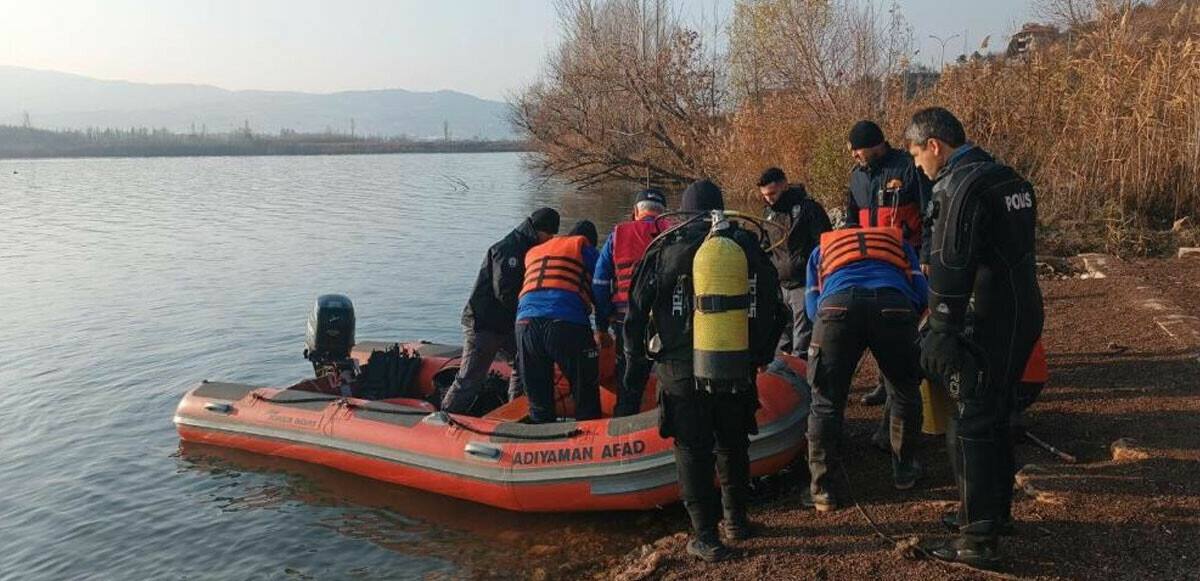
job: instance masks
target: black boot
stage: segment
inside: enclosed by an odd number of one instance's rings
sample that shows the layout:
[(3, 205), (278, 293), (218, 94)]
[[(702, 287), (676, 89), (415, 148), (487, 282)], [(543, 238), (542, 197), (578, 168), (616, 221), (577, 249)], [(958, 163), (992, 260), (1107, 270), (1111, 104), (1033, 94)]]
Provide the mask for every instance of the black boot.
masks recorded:
[(694, 535), (689, 541), (686, 547), (686, 552), (699, 559), (708, 562), (717, 562), (725, 560), (732, 556), (732, 553), (728, 547), (722, 543), (715, 529), (702, 534)]
[[(959, 533), (959, 517), (957, 511), (952, 511), (943, 515), (941, 522), (951, 533)], [(1002, 536), (1010, 536), (1015, 534), (1015, 527), (1014, 522), (1011, 516), (1001, 518), (997, 533)]]
[(757, 531), (748, 518), (745, 506), (738, 509), (731, 510), (726, 508), (724, 512), (724, 518), (721, 524), (725, 534), (726, 539), (734, 541), (749, 539), (755, 535)]
[(867, 406), (875, 406), (882, 405), (886, 400), (887, 395), (884, 381), (881, 377), (877, 386), (870, 392), (861, 397), (860, 403)]
[(687, 553), (707, 562), (717, 562), (728, 558), (731, 554), (730, 550), (721, 542), (717, 527), (717, 518), (715, 502), (701, 501), (699, 502), (685, 502), (685, 507), (688, 513), (692, 524), (693, 534), (686, 547)]
[(899, 464), (894, 470), (894, 487), (898, 490), (909, 490), (913, 488), (918, 480), (923, 474), (923, 469), (919, 462), (914, 459), (905, 464)]
[(743, 540), (754, 536), (755, 531), (747, 516), (747, 508), (749, 496), (750, 464), (747, 448), (739, 446), (732, 449), (720, 448), (716, 449), (716, 464), (721, 486), (721, 498), (724, 518), (722, 524), (726, 538), (730, 540)]
[(808, 439), (809, 449), (809, 468), (811, 476), (810, 490), (812, 503), (815, 509), (820, 512), (828, 512), (836, 510), (838, 506), (837, 502), (830, 489), (832, 479), (830, 473), (837, 456), (836, 437), (826, 440), (809, 435)]
[(998, 567), (1000, 563), (998, 545), (994, 532), (995, 523), (991, 521), (980, 521), (961, 528), (961, 536), (941, 546), (933, 548), (930, 553), (933, 557), (943, 561), (958, 563), (981, 569), (992, 570)]

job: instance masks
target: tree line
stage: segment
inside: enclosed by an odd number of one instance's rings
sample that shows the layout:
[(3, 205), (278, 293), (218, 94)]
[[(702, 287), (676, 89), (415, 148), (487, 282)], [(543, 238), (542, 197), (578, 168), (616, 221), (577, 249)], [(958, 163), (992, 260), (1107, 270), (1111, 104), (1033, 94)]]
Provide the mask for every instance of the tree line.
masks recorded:
[(1048, 251), (1096, 250), (1146, 254), (1200, 241), (1197, 229), (1179, 226), (1200, 219), (1200, 54), (1200, 4), (1193, 0), (1039, 0), (1034, 11), (1050, 26), (995, 55), (987, 38), (971, 54), (948, 58), (940, 71), (919, 66), (913, 27), (896, 4), (842, 0), (736, 0), (729, 20), (716, 26), (687, 24), (673, 0), (558, 0), (562, 42), (548, 56), (540, 79), (510, 99), (512, 121), (537, 154), (531, 157), (533, 168), (585, 187), (613, 179), (683, 182), (711, 176), (729, 190), (751, 194), (759, 170), (770, 165), (782, 166), (829, 206), (841, 206), (851, 163), (846, 151), (846, 131), (857, 119), (874, 118), (896, 142), (913, 110), (934, 104), (948, 107), (964, 121), (969, 137), (1028, 175), (1038, 189), (1043, 240)]
[(246, 155), (316, 155), (394, 153), (473, 152), (524, 151), (529, 147), (521, 141), (459, 140), (421, 140), (402, 137), (392, 138), (365, 137), (334, 133), (302, 133), (283, 128), (278, 134), (255, 133), (247, 127), (231, 133), (177, 133), (166, 130), (137, 127), (127, 129), (111, 128), (91, 128), (80, 130), (48, 130), (25, 126), (0, 125), (0, 158), (97, 157), (241, 156)]

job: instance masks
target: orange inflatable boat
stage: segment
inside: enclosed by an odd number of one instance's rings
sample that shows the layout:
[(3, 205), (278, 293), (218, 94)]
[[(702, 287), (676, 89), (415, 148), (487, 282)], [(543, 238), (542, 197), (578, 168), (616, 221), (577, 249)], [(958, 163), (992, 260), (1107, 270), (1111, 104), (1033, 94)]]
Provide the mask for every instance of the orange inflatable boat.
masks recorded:
[[(523, 397), (503, 405), (478, 418), (436, 411), (436, 390), (457, 372), (458, 347), (425, 343), (398, 345), (414, 365), (406, 380), (406, 397), (372, 400), (332, 393), (317, 380), (308, 380), (284, 389), (207, 381), (186, 393), (173, 418), (182, 440), (229, 447), (316, 463), (363, 476), (511, 510), (545, 512), (647, 509), (679, 500), (671, 441), (658, 436), (652, 377), (640, 415), (618, 418), (609, 417), (613, 406), (612, 350), (601, 350), (603, 418), (589, 421), (564, 421), (548, 424), (522, 424), (528, 406)], [(809, 401), (803, 360), (782, 356), (756, 379), (762, 408), (757, 413), (759, 433), (751, 437), (750, 454), (754, 476), (776, 472), (789, 464), (803, 447)], [(373, 352), (395, 350), (394, 344), (366, 342), (355, 345), (350, 355), (360, 364), (366, 364)], [(570, 417), (572, 412), (566, 384), (559, 382), (559, 416)], [(491, 370), (502, 379), (509, 375), (508, 365), (497, 360)]]

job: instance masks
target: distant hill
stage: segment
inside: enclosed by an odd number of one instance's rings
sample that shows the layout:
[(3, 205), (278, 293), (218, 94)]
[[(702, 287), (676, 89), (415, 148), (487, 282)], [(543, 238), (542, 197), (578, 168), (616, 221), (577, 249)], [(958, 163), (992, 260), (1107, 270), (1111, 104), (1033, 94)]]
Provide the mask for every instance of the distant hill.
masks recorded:
[(506, 104), (452, 91), (416, 92), (397, 89), (354, 91), (325, 94), (273, 91), (231, 91), (207, 85), (153, 84), (103, 80), (57, 72), (0, 66), (0, 125), (22, 125), (27, 112), (33, 127), (51, 129), (116, 128), (147, 127), (185, 133), (195, 130), (222, 133), (242, 128), (247, 122), (253, 132), (276, 133), (285, 128), (303, 133), (336, 132), (348, 133), (353, 118), (356, 135), (395, 137), (404, 136), (418, 139), (443, 137), (443, 122), (448, 123), (452, 139), (508, 139), (514, 136), (505, 119)]

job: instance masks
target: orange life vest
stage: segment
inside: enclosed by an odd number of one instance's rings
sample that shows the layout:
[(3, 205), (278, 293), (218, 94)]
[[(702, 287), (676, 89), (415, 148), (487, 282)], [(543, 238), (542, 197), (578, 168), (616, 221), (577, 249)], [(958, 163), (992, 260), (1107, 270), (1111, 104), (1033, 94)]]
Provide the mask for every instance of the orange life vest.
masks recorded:
[(820, 261), (818, 265), (819, 287), (823, 287), (824, 280), (835, 271), (849, 264), (864, 260), (876, 260), (890, 264), (900, 269), (911, 280), (911, 267), (903, 243), (903, 234), (899, 228), (889, 227), (868, 227), (864, 228), (850, 228), (826, 232), (820, 236)]
[(532, 248), (525, 255), (525, 277), (520, 296), (524, 296), (528, 292), (545, 289), (559, 289), (578, 293), (590, 308), (591, 302), (590, 281), (584, 265), (583, 249), (589, 243), (584, 236), (557, 236)]

